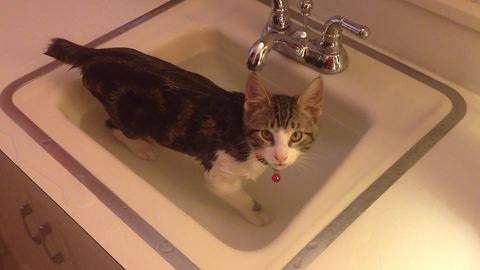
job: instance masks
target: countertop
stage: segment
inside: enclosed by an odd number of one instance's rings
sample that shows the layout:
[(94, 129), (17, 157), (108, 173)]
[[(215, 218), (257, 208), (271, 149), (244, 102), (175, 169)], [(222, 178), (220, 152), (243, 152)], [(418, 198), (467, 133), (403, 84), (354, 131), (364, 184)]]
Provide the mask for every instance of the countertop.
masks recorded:
[[(315, 260), (309, 269), (480, 269), (480, 97), (473, 92), (436, 77), (440, 80), (458, 90), (467, 102), (467, 113), (464, 119), (392, 187), (384, 194)], [(79, 43), (86, 43), (106, 32), (141, 15), (167, 0), (145, 0), (141, 1), (121, 0), (116, 1), (96, 0), (75, 1), (71, 0), (47, 0), (43, 1), (2, 1), (0, 11), (0, 32), (3, 36), (0, 47), (0, 92), (11, 82), (52, 60), (42, 54), (51, 37), (64, 37)], [(171, 269), (168, 263), (70, 175), (5, 114), (0, 110), (0, 150), (4, 152), (121, 264), (127, 269)], [(48, 181), (50, 177), (62, 179), (61, 184), (78, 186), (77, 198), (84, 196), (90, 199), (89, 207), (80, 208), (69, 205), (60, 188)], [(93, 220), (92, 216), (102, 216)]]

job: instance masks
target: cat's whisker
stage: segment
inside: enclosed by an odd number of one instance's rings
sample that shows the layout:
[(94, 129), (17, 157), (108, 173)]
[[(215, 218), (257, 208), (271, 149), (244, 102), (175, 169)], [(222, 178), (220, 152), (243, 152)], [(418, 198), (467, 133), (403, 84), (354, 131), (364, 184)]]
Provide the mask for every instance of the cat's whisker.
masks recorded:
[(304, 160), (308, 160), (312, 161), (318, 159), (322, 157), (323, 156), (317, 153), (305, 153), (301, 155), (298, 157)]
[(309, 162), (305, 160), (301, 160), (298, 164), (305, 167), (312, 168), (313, 168), (313, 165), (315, 165), (311, 162)]
[(308, 167), (313, 167), (315, 166), (315, 162), (313, 160), (306, 158), (301, 158), (297, 159), (296, 163), (297, 163), (301, 165), (310, 166)]
[(297, 160), (292, 167), (298, 170), (299, 170), (300, 173), (302, 173), (306, 171), (312, 171), (314, 167), (312, 163), (306, 162), (306, 160), (301, 159), (297, 159)]
[(320, 153), (310, 152), (306, 152), (302, 153), (299, 157), (308, 158), (318, 158), (322, 156)]

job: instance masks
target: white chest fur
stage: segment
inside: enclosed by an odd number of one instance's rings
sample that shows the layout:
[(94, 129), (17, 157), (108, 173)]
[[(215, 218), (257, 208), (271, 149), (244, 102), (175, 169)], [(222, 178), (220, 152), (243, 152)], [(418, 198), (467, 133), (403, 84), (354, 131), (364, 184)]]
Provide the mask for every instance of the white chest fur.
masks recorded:
[(217, 154), (217, 159), (213, 163), (213, 168), (205, 174), (220, 174), (224, 177), (227, 177), (231, 179), (246, 180), (256, 180), (265, 170), (267, 166), (258, 161), (252, 154), (247, 161), (238, 161), (223, 151), (219, 151)]

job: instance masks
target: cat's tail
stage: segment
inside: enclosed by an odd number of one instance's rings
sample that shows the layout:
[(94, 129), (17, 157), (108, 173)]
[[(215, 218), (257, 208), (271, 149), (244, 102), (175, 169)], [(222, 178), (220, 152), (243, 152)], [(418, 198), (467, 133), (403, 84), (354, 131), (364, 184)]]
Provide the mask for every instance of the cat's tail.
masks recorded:
[(94, 54), (96, 49), (82, 46), (76, 44), (65, 39), (59, 38), (54, 38), (51, 42), (44, 54), (52, 57), (60, 61), (74, 66), (75, 67), (82, 67), (85, 63), (91, 59)]

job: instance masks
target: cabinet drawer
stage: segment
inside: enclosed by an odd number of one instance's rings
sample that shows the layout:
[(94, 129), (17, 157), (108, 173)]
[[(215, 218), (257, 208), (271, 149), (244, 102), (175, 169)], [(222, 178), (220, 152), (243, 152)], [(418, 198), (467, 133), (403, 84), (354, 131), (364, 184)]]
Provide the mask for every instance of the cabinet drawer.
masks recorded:
[(44, 269), (48, 270), (73, 269), (107, 269), (124, 269), (102, 248), (73, 220), (13, 163), (0, 151), (0, 232), (6, 243), (17, 260), (25, 269)]
[(50, 264), (38, 243), (37, 245), (32, 238), (37, 236), (36, 225), (33, 225), (33, 220), (32, 215), (26, 214), (22, 217), (20, 208), (24, 203), (28, 201), (28, 194), (26, 190), (19, 188), (20, 185), (9, 169), (5, 167), (5, 163), (1, 159), (0, 164), (0, 170), (1, 174), (0, 179), (0, 233), (5, 242), (13, 255), (19, 263), (25, 269), (47, 269)]

